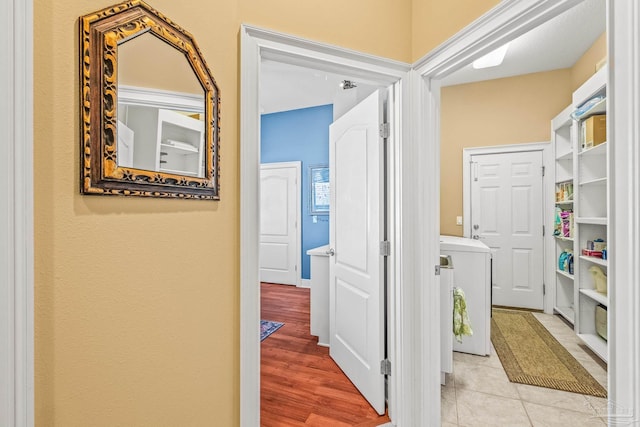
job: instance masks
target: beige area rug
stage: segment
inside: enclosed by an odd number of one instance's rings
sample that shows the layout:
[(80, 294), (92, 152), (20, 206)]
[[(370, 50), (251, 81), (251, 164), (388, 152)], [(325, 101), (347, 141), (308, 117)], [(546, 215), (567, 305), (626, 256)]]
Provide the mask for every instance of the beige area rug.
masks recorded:
[(586, 370), (548, 331), (530, 312), (526, 311), (499, 309), (493, 308), (491, 339), (501, 362), (511, 382), (519, 383), (602, 397), (607, 397), (607, 392)]

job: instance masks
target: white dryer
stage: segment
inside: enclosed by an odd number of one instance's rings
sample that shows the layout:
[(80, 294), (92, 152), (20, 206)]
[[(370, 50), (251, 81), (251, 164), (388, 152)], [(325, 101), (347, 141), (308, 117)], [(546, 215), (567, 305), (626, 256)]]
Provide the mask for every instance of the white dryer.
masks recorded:
[[(441, 235), (440, 240), (440, 254), (451, 256), (453, 267), (453, 286), (459, 288), (464, 291), (469, 319), (473, 332), (473, 336), (462, 336), (462, 344), (453, 339), (453, 351), (455, 351), (485, 356), (490, 354), (491, 302), (491, 249), (482, 242), (477, 240), (453, 236)], [(451, 329), (449, 333), (454, 334)]]

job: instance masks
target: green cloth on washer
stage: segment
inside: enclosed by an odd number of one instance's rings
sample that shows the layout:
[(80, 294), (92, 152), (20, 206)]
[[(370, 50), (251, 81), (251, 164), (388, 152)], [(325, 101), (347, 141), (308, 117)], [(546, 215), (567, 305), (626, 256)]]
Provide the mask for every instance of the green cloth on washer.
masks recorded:
[(454, 300), (453, 309), (453, 332), (458, 342), (462, 343), (462, 336), (472, 336), (473, 332), (470, 323), (466, 307), (466, 302), (463, 290), (455, 287), (453, 295)]

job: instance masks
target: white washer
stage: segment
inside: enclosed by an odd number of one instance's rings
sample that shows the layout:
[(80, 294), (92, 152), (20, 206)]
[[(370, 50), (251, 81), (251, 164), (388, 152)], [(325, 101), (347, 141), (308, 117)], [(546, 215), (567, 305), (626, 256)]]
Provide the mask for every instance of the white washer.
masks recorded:
[(491, 249), (480, 241), (461, 237), (441, 235), (440, 240), (440, 253), (451, 257), (454, 268), (453, 273), (453, 286), (459, 288), (464, 291), (469, 319), (473, 332), (473, 336), (462, 336), (462, 344), (453, 339), (453, 351), (461, 352), (485, 356), (490, 354), (491, 300)]

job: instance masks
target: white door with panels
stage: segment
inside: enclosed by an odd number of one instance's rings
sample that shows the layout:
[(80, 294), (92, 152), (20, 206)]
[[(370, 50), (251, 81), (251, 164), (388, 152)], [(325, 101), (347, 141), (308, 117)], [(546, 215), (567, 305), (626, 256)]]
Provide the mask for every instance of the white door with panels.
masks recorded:
[(472, 155), (471, 163), (471, 237), (482, 241), (493, 250), (492, 305), (538, 309), (543, 309), (543, 257), (543, 160), (541, 151)]
[(300, 277), (300, 257), (301, 235), (299, 227), (300, 221), (300, 177), (301, 167), (300, 162), (289, 162), (285, 163), (269, 163), (261, 164), (260, 175), (260, 281), (264, 282), (293, 285), (299, 285)]
[(381, 254), (381, 242), (384, 238), (384, 170), (383, 139), (380, 135), (379, 128), (383, 118), (383, 101), (379, 92), (375, 92), (337, 120), (330, 127), (330, 181), (331, 185), (330, 220), (330, 355), (379, 414), (385, 414), (385, 376), (380, 372), (385, 356), (384, 341), (384, 258)]

